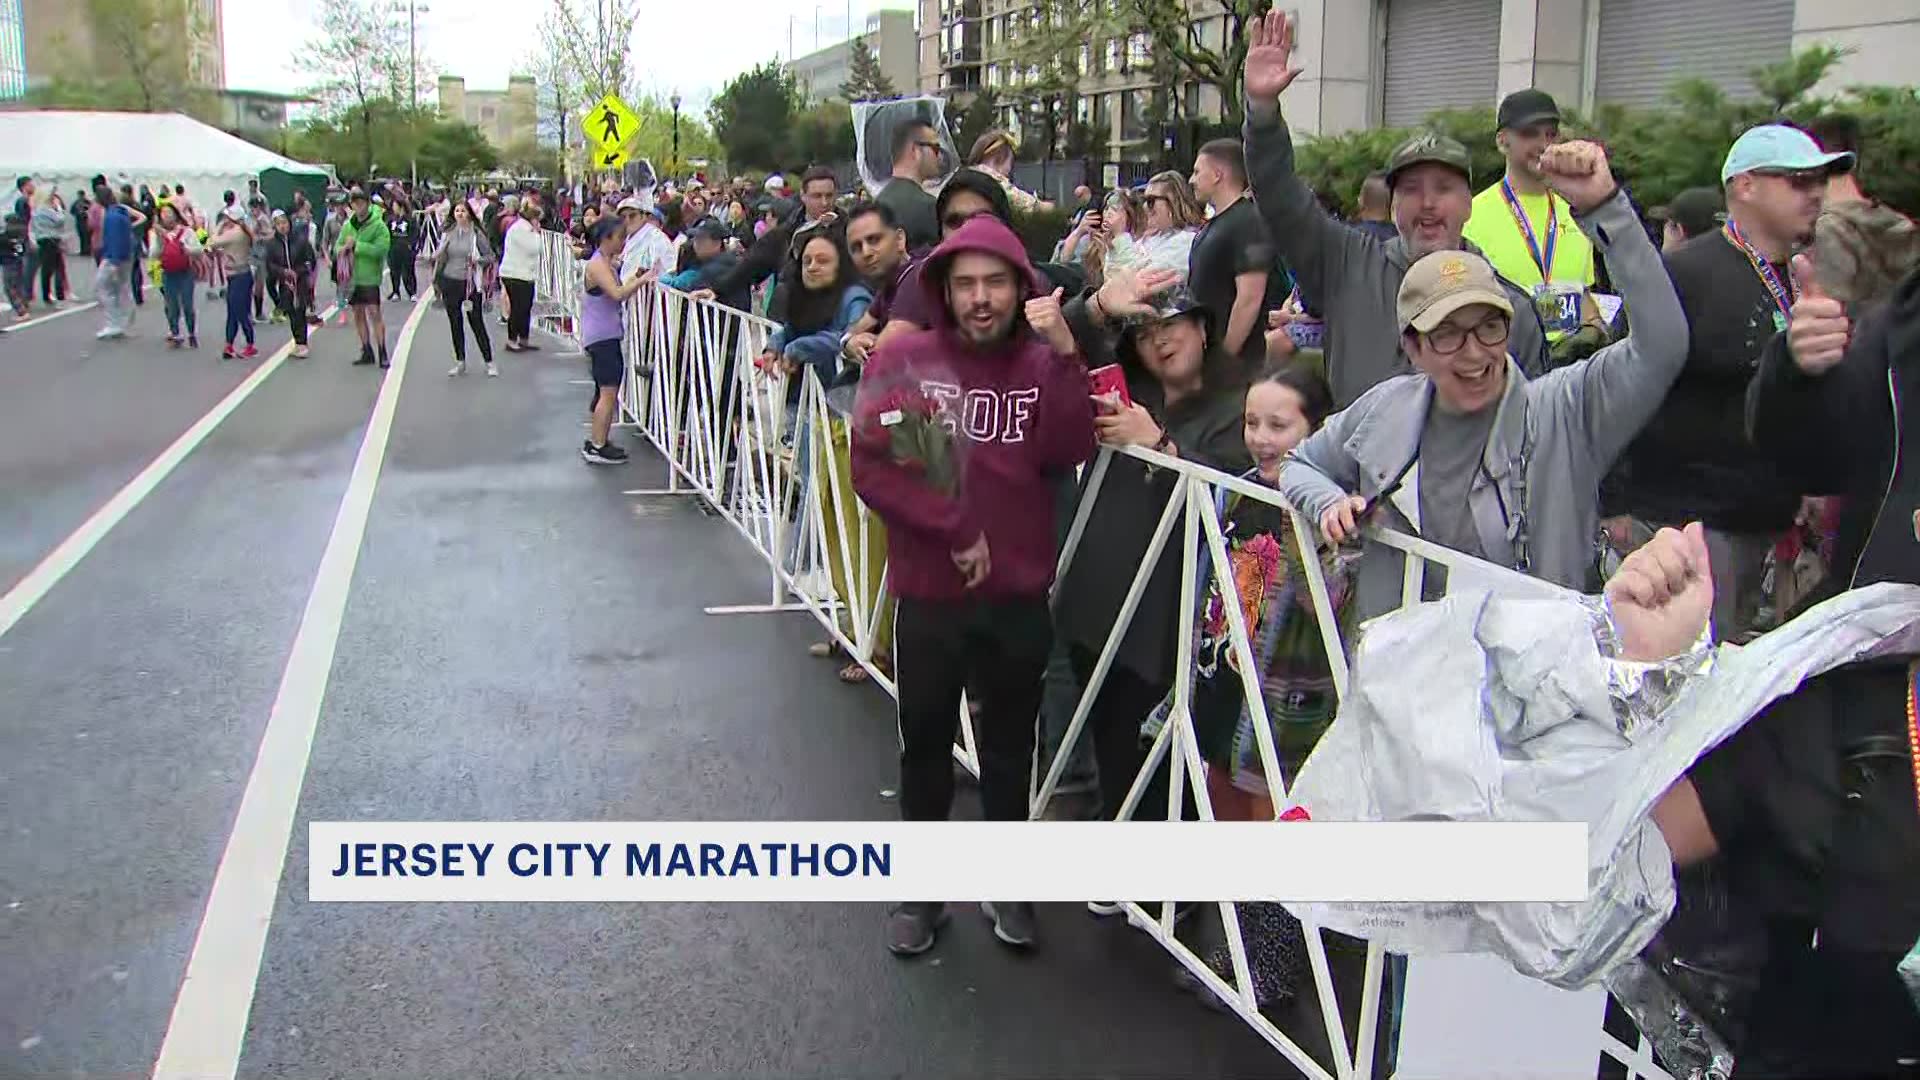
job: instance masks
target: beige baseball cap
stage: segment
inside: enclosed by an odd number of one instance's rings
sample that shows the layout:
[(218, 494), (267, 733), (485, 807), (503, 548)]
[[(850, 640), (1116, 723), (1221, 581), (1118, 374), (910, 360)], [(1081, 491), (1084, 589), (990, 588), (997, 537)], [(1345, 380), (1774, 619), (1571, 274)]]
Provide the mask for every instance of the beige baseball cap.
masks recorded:
[(1487, 304), (1511, 316), (1514, 312), (1512, 303), (1486, 260), (1477, 254), (1458, 250), (1432, 252), (1421, 258), (1408, 269), (1397, 295), (1396, 312), (1400, 327), (1428, 333), (1454, 312), (1473, 304)]

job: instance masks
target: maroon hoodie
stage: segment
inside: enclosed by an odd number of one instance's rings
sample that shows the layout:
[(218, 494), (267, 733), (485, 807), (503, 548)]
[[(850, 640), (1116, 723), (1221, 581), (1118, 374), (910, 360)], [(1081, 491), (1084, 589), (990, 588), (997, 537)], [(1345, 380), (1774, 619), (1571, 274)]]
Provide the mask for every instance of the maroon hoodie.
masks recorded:
[(857, 436), (850, 440), (855, 491), (888, 525), (889, 589), (898, 597), (948, 601), (971, 595), (951, 556), (986, 535), (990, 558), (990, 576), (970, 593), (990, 597), (1043, 597), (1051, 585), (1056, 562), (1055, 481), (1062, 471), (1087, 460), (1096, 446), (1085, 365), (1079, 356), (1062, 356), (1028, 327), (1018, 309), (1012, 337), (986, 351), (976, 349), (957, 328), (945, 296), (947, 273), (957, 252), (986, 252), (1010, 262), (1023, 282), (1018, 304), (1042, 294), (1043, 285), (1015, 234), (999, 219), (981, 215), (960, 228), (930, 255), (920, 281), (937, 320), (928, 330), (899, 337), (872, 355), (862, 374), (853, 414), (854, 432), (875, 432), (879, 414), (903, 388), (920, 390), (937, 403), (956, 443), (958, 493), (950, 497), (932, 487), (918, 467), (896, 463), (882, 441)]

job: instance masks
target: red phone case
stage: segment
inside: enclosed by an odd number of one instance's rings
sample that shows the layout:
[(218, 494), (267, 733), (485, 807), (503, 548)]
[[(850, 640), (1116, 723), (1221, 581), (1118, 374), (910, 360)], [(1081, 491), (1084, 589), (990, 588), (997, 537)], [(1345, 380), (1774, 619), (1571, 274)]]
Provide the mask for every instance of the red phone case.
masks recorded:
[(1130, 407), (1132, 403), (1122, 368), (1116, 364), (1110, 364), (1088, 372), (1090, 394), (1103, 397), (1117, 394), (1122, 407)]

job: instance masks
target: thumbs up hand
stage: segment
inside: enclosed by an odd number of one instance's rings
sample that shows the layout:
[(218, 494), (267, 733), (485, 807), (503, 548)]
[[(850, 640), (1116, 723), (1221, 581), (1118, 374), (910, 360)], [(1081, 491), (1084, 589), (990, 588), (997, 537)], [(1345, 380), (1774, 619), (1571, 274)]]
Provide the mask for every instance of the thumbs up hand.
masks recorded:
[(1056, 288), (1052, 294), (1029, 299), (1025, 305), (1025, 317), (1032, 330), (1049, 343), (1057, 353), (1063, 356), (1071, 356), (1077, 353), (1077, 346), (1062, 313), (1061, 302), (1065, 290)]
[(1802, 288), (1799, 297), (1792, 310), (1787, 341), (1797, 366), (1808, 375), (1822, 375), (1841, 362), (1850, 339), (1851, 325), (1843, 304), (1825, 294), (1820, 288), (1812, 259), (1804, 252), (1793, 259), (1793, 271)]

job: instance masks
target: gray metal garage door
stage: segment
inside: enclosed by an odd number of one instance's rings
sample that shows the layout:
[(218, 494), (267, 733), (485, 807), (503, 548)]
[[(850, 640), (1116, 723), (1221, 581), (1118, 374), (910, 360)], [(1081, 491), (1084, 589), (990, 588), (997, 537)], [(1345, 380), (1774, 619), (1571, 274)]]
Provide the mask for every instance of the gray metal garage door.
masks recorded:
[(1490, 106), (1496, 102), (1501, 6), (1500, 0), (1387, 0), (1383, 116), (1386, 124), (1397, 126), (1416, 125), (1430, 113), (1444, 108)]
[(1783, 60), (1790, 54), (1795, 0), (1591, 0), (1601, 5), (1594, 89), (1598, 102), (1646, 106), (1658, 102), (1673, 82), (1686, 77), (1702, 77), (1738, 97), (1752, 97), (1754, 92), (1747, 74), (1753, 68)]

